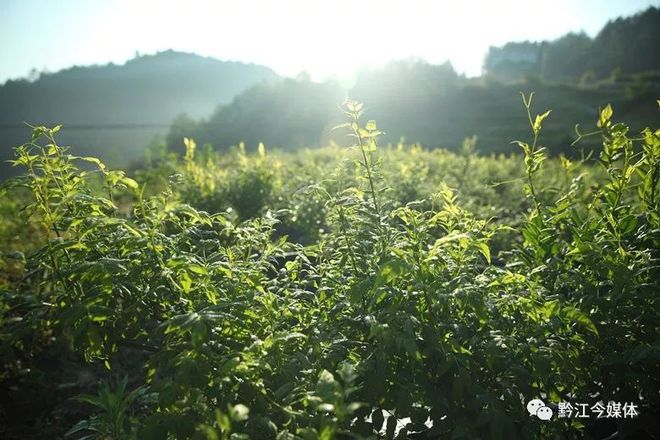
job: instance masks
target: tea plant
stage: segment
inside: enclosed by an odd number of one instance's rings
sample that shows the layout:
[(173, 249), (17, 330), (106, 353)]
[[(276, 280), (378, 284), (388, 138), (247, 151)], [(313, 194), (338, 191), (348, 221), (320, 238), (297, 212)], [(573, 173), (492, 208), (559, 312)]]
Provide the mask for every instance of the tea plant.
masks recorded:
[[(527, 414), (526, 401), (541, 397), (549, 401), (637, 401), (641, 416), (632, 424), (623, 419), (610, 431), (631, 437), (652, 434), (657, 406), (658, 317), (655, 291), (660, 291), (658, 264), (660, 132), (648, 129), (639, 137), (630, 137), (624, 124), (613, 123), (611, 107), (602, 110), (598, 124), (604, 147), (597, 165), (547, 157), (541, 144), (543, 123), (550, 113), (532, 117), (532, 96), (523, 98), (533, 141), (518, 141), (524, 155), (522, 171), (519, 157), (480, 158), (472, 150), (474, 140), (466, 141), (460, 155), (403, 145), (383, 149), (378, 143), (381, 132), (374, 120), (363, 123), (364, 105), (347, 99), (343, 106), (352, 147), (283, 154), (261, 148), (254, 154), (239, 148), (224, 156), (187, 139), (184, 160), (165, 155), (136, 181), (92, 158), (74, 156), (55, 142), (57, 130), (37, 126), (31, 141), (17, 149), (14, 165), (25, 168), (25, 176), (7, 186), (7, 191), (30, 190), (25, 213), (38, 231), (13, 267), (13, 275), (0, 283), (2, 385), (69, 381), (56, 394), (60, 413), (69, 408), (68, 425), (56, 434), (73, 438), (325, 439), (336, 438), (578, 438), (610, 427), (563, 417), (544, 422)], [(56, 370), (42, 365), (55, 355), (73, 368)], [(89, 381), (62, 376), (82, 376), (85, 370)]]

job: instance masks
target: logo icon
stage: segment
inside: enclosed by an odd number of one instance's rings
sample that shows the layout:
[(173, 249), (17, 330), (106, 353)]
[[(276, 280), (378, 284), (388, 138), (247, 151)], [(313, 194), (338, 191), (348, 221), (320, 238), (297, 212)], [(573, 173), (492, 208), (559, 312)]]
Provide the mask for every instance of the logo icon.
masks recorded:
[(541, 420), (547, 421), (551, 419), (553, 415), (553, 412), (551, 408), (546, 406), (542, 400), (538, 399), (533, 399), (527, 403), (527, 409), (531, 417), (532, 416), (537, 416)]

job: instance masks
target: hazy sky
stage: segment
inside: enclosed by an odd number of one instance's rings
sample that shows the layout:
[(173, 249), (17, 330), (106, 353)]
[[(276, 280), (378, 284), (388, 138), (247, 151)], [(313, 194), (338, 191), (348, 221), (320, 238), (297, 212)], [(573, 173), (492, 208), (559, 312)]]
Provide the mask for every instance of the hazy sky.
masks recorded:
[(450, 59), (457, 71), (472, 75), (479, 75), (484, 55), (490, 45), (501, 45), (509, 41), (554, 39), (570, 31), (583, 30), (593, 37), (609, 19), (637, 12), (651, 5), (660, 5), (660, 1), (632, 0), (563, 0), (541, 1), (488, 0), (438, 1), (410, 0), (403, 1), (339, 0), (240, 0), (236, 1), (210, 0), (0, 0), (0, 81), (26, 75), (32, 67), (53, 71), (76, 64), (81, 65), (112, 62), (121, 63), (133, 57), (136, 51), (150, 53), (170, 48), (224, 59), (258, 63), (270, 66), (280, 74), (293, 76), (304, 70), (317, 79), (333, 74), (345, 75), (362, 64), (381, 64), (391, 59), (421, 57), (435, 64)]

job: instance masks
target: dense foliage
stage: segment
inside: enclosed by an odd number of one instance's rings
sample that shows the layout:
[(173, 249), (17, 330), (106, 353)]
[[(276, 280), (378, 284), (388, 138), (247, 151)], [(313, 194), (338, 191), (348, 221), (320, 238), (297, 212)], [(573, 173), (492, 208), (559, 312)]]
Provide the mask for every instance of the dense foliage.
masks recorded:
[(613, 74), (622, 73), (637, 73), (660, 70), (660, 50), (657, 43), (660, 39), (660, 8), (650, 6), (647, 10), (626, 18), (620, 17), (607, 23), (599, 33), (592, 39), (584, 33), (570, 33), (554, 41), (532, 42), (513, 42), (500, 47), (491, 47), (484, 61), (484, 70), (490, 75), (506, 81), (518, 80), (527, 75), (534, 75), (548, 82), (567, 82), (592, 81), (606, 78)]
[[(14, 165), (25, 169), (25, 175), (6, 186), (2, 201), (13, 214), (13, 200), (26, 200), (31, 232), (23, 252), (6, 253), (1, 262), (9, 277), (0, 277), (0, 352), (3, 401), (4, 437), (65, 435), (69, 438), (327, 439), (332, 438), (467, 438), (604, 437), (617, 430), (622, 438), (657, 435), (658, 391), (660, 256), (660, 130), (650, 129), (634, 136), (624, 124), (614, 122), (610, 105), (600, 112), (596, 133), (604, 146), (597, 160), (548, 159), (539, 137), (550, 112), (532, 117), (531, 98), (524, 98), (532, 141), (517, 141), (525, 156), (480, 157), (474, 154), (474, 139), (468, 139), (457, 153), (401, 144), (383, 150), (376, 145), (381, 132), (374, 121), (361, 122), (362, 104), (347, 100), (342, 107), (349, 121), (337, 130), (350, 133), (353, 147), (271, 155), (262, 144), (251, 154), (241, 145), (224, 155), (186, 139), (183, 161), (166, 152), (152, 156), (150, 166), (131, 178), (89, 157), (75, 157), (55, 142), (56, 129), (36, 128), (31, 141), (16, 150)], [(639, 418), (615, 421), (560, 419), (544, 422), (527, 414), (526, 401), (540, 396), (548, 401), (633, 401), (639, 404)], [(2, 247), (16, 247), (16, 240), (6, 236)]]

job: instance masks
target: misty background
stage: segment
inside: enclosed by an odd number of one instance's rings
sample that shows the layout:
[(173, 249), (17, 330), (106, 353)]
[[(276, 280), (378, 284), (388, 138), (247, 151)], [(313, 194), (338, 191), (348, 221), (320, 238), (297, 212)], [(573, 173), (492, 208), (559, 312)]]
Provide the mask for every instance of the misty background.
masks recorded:
[(115, 168), (138, 165), (148, 147), (182, 151), (184, 135), (221, 150), (244, 140), (249, 150), (264, 142), (269, 148), (292, 149), (343, 141), (330, 129), (343, 118), (336, 106), (347, 96), (367, 103), (367, 117), (376, 119), (386, 131), (385, 142), (395, 143), (402, 139), (429, 147), (458, 148), (464, 138), (477, 135), (477, 150), (484, 154), (517, 152), (509, 141), (527, 136), (528, 128), (518, 91), (535, 92), (537, 109), (553, 109), (542, 140), (552, 154), (580, 155), (570, 144), (575, 137), (574, 125), (593, 126), (599, 108), (612, 102), (618, 118), (626, 119), (636, 131), (658, 119), (656, 99), (660, 94), (660, 10), (655, 2), (561, 2), (533, 7), (522, 2), (448, 4), (439, 2), (337, 4), (326, 2), (189, 3), (69, 2), (56, 6), (51, 2), (3, 2), (0, 89), (0, 177), (11, 176), (14, 171), (7, 163), (13, 148), (29, 139), (28, 125), (63, 125), (59, 142), (72, 146), (73, 154), (98, 156)]

